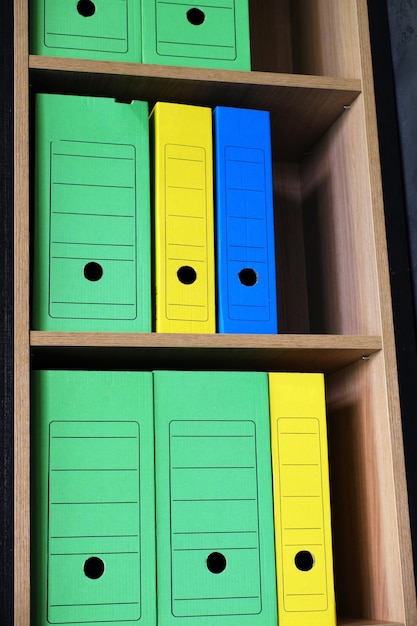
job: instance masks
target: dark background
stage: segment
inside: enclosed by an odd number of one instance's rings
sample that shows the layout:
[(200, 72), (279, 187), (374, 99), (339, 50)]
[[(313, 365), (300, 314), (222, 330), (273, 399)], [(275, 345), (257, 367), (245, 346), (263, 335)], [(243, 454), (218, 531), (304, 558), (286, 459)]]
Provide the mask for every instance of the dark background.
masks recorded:
[(368, 0), (368, 4), (373, 62), (386, 226), (394, 320), (401, 406), (413, 547), (414, 567), (417, 573), (417, 400), (416, 394), (417, 380), (417, 356), (416, 333), (417, 307), (417, 0)]
[(13, 0), (0, 0), (0, 7), (0, 625), (7, 626), (13, 624), (13, 418), (13, 344), (12, 340), (13, 330)]
[[(415, 569), (417, 565), (417, 404), (416, 398), (417, 368), (416, 322), (417, 318), (417, 0), (368, 0), (378, 122), (391, 284), (393, 303), (406, 462)], [(0, 451), (0, 624), (8, 626), (13, 624), (13, 363), (13, 71), (13, 0), (0, 0)]]

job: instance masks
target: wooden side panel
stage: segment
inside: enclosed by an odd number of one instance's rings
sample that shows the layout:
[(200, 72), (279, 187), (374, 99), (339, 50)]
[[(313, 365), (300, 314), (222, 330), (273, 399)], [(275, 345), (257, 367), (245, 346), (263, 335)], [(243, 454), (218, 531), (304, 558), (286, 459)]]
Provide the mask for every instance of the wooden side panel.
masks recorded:
[(331, 0), (295, 0), (291, 3), (292, 35), (294, 65), (293, 72), (298, 73), (361, 78), (361, 68), (358, 36), (358, 28), (356, 2), (335, 2)]
[(404, 540), (402, 529), (406, 528), (402, 515), (407, 509), (407, 496), (404, 479), (404, 465), (398, 407), (390, 400), (385, 379), (385, 364), (383, 352), (328, 377), (327, 384), (328, 421), (336, 593), (336, 604), (340, 615), (354, 615), (376, 620), (414, 623), (415, 615), (410, 611), (406, 622), (407, 609), (414, 606), (407, 602), (407, 580), (412, 580), (411, 558), (403, 555), (401, 545), (411, 547)]
[(28, 11), (27, 3), (23, 0), (15, 0), (14, 6), (15, 26), (15, 214), (15, 231), (14, 235), (15, 247), (15, 350), (14, 354), (15, 374), (15, 452), (15, 519), (14, 523), (15, 543), (15, 625), (30, 624), (30, 501), (29, 478), (30, 445), (29, 432), (29, 247), (28, 243), (29, 223), (29, 139), (28, 116), (29, 105), (28, 94), (28, 43), (27, 39)]
[(363, 99), (361, 95), (351, 108), (331, 130), (303, 166), (303, 185), (307, 271), (310, 312), (310, 331), (315, 333), (366, 334), (379, 334), (381, 330), (375, 248), (372, 213), (369, 209), (372, 204)]
[(309, 333), (309, 318), (306, 275), (306, 265), (304, 243), (302, 201), (299, 165), (279, 162), (274, 164), (273, 174), (276, 251), (276, 263), (278, 314), (280, 333)]
[[(290, 22), (290, 6), (291, 0), (275, 0), (271, 2), (261, 2), (257, 0), (249, 0), (250, 26), (251, 50), (251, 58), (252, 70), (268, 72), (280, 72), (289, 73), (293, 72), (293, 61)], [(275, 42), (272, 47), (270, 41)]]

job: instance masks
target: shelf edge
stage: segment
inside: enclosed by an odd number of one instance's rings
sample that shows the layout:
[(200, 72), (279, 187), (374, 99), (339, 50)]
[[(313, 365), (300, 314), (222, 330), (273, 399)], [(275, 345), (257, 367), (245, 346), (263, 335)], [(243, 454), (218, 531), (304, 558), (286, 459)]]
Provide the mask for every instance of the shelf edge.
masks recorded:
[(29, 69), (40, 71), (50, 71), (82, 73), (95, 73), (107, 75), (117, 75), (141, 78), (155, 78), (160, 79), (235, 83), (258, 86), (263, 85), (275, 87), (284, 87), (325, 89), (349, 91), (357, 95), (362, 91), (362, 79), (341, 78), (328, 76), (251, 71), (223, 70), (204, 68), (198, 68), (106, 61), (97, 61), (59, 57), (50, 57), (29, 55)]
[(206, 334), (143, 333), (64, 332), (49, 331), (30, 331), (30, 345), (38, 347), (92, 347), (156, 348), (173, 348), (177, 349), (204, 348), (244, 349), (253, 348), (272, 350), (287, 349), (310, 349), (323, 350), (336, 349), (340, 350), (361, 349), (373, 353), (382, 349), (382, 340), (380, 336), (334, 335), (260, 335)]

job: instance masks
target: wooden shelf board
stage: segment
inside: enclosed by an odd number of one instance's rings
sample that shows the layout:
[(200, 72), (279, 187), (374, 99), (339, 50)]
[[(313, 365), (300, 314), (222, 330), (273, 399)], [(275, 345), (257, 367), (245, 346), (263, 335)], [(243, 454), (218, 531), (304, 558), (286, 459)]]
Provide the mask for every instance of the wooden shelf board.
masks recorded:
[(370, 619), (361, 619), (341, 618), (337, 618), (337, 626), (404, 626), (404, 624), (400, 622), (385, 622), (377, 621)]
[(150, 105), (159, 100), (214, 107), (218, 105), (265, 109), (271, 112), (274, 160), (296, 160), (311, 149), (317, 141), (346, 110), (361, 92), (361, 81), (356, 79), (341, 79), (332, 77), (221, 70), (84, 60), (35, 56), (29, 57), (30, 82), (36, 92), (45, 92), (114, 97), (123, 101), (138, 99), (149, 101)]
[(208, 335), (149, 333), (70, 333), (31, 331), (30, 339), (34, 368), (55, 367), (75, 367), (81, 363), (86, 367), (133, 367), (142, 369), (167, 368), (178, 368), (179, 361), (182, 369), (192, 368), (211, 369), (267, 370), (314, 371), (333, 372), (381, 350), (382, 346), (381, 338), (377, 336), (291, 335), (232, 335), (218, 334)]
[(339, 618), (337, 620), (337, 626), (404, 626), (403, 623), (387, 621), (379, 621), (363, 619)]

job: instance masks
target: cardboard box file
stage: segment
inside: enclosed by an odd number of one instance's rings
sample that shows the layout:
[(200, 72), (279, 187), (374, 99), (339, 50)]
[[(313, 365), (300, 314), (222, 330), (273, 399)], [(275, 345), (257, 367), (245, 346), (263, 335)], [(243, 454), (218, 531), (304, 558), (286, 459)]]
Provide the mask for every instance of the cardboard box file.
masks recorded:
[(323, 374), (273, 373), (269, 377), (274, 498), (275, 532), (279, 625), (284, 626), (336, 626), (336, 619), (333, 568), (329, 477), (324, 386)]
[(210, 108), (158, 102), (151, 113), (154, 160), (155, 273), (156, 299), (156, 332), (215, 333), (214, 221), (212, 156), (212, 114)]
[(154, 479), (152, 374), (140, 372), (76, 371), (37, 371), (33, 377), (32, 451), (32, 535), (31, 539), (32, 595), (32, 625), (62, 624), (86, 623), (98, 625), (112, 624), (156, 626), (154, 498)]
[(218, 331), (226, 333), (276, 333), (278, 329), (277, 322), (277, 308), (273, 201), (272, 184), (272, 166), (269, 112), (225, 107), (217, 107), (214, 111), (216, 191), (217, 291)]
[(150, 204), (148, 106), (143, 102), (124, 104), (108, 98), (39, 94), (36, 100), (34, 264), (33, 295), (33, 327), (38, 330), (83, 331), (149, 331), (151, 327), (150, 258)]
[(259, 373), (205, 372), (154, 372), (155, 406), (158, 606), (158, 626), (197, 624), (205, 626), (276, 624), (276, 590), (274, 557), (267, 375)]
[(206, 0), (202, 3), (188, 5), (180, 0), (165, 2), (161, 0), (142, 0), (143, 20), (143, 62), (185, 66), (243, 70), (250, 70), (250, 50), (248, 0)]
[(30, 0), (31, 35), (30, 40), (31, 53), (37, 55), (131, 62), (141, 62), (141, 0)]

